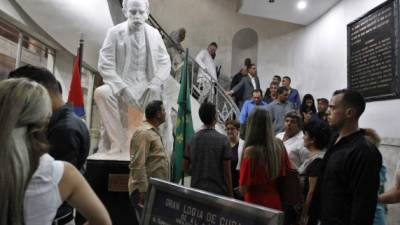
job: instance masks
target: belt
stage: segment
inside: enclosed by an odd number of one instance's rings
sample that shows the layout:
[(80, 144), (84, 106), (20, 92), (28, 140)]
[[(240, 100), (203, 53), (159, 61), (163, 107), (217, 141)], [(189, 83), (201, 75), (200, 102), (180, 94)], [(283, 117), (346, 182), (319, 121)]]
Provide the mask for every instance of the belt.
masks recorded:
[(70, 212), (64, 215), (54, 219), (52, 223), (52, 225), (62, 225), (66, 224), (72, 220), (74, 219), (74, 215), (73, 211)]

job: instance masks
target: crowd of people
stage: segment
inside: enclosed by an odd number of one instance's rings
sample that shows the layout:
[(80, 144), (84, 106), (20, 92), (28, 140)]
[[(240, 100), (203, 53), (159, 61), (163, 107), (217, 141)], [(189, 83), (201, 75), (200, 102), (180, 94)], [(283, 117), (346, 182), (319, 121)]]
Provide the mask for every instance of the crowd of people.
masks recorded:
[[(283, 211), (285, 225), (318, 225), (350, 224), (354, 225), (385, 224), (385, 204), (400, 202), (400, 172), (396, 172), (396, 186), (384, 193), (385, 170), (379, 150), (380, 136), (372, 129), (361, 129), (358, 122), (365, 109), (365, 100), (357, 91), (346, 89), (334, 91), (331, 99), (318, 98), (316, 106), (312, 93), (304, 94), (302, 102), (299, 91), (291, 85), (292, 77), (275, 75), (264, 93), (257, 75), (257, 66), (249, 59), (245, 59), (245, 64), (233, 78), (230, 88), (224, 94), (233, 97), (240, 111), (237, 120), (227, 120), (225, 124), (226, 135), (217, 131), (218, 113), (216, 106), (208, 101), (212, 96), (214, 88), (209, 81), (217, 82), (218, 75), (214, 60), (218, 45), (212, 41), (205, 50), (200, 51), (196, 58), (200, 68), (198, 78), (202, 91), (208, 91), (209, 96), (204, 94), (198, 114), (203, 125), (185, 144), (182, 167), (185, 172), (191, 175), (191, 186), (208, 192)], [(9, 74), (9, 79), (0, 82), (0, 143), (3, 147), (0, 152), (0, 225), (15, 225), (74, 224), (74, 208), (86, 218), (89, 224), (108, 225), (112, 223), (107, 210), (83, 177), (90, 144), (89, 132), (83, 121), (74, 114), (70, 106), (63, 101), (61, 86), (52, 73), (45, 69), (28, 65), (19, 68)], [(128, 189), (130, 201), (140, 219), (150, 176), (169, 181), (171, 172), (170, 160), (160, 128), (168, 119), (167, 104), (159, 100), (147, 100), (143, 103), (145, 120), (135, 132), (129, 144), (122, 127), (112, 134), (119, 145), (115, 147), (116, 153), (129, 145), (130, 157)], [(133, 105), (138, 104), (134, 91), (145, 91), (146, 86), (136, 80), (128, 86), (119, 79), (113, 66), (115, 47), (125, 46), (113, 44), (124, 27), (120, 26), (109, 31), (99, 62), (105, 84), (97, 90), (97, 104), (112, 108), (103, 110), (107, 116), (120, 122), (117, 97)], [(143, 24), (149, 11), (148, 1), (132, 1), (123, 1), (123, 9), (128, 18), (127, 25)], [(147, 36), (137, 36), (133, 42), (140, 51), (134, 51), (135, 65), (122, 66), (126, 60), (118, 60), (120, 68), (138, 66), (136, 76), (147, 77), (145, 52), (159, 48), (147, 48), (143, 41)], [(179, 78), (181, 62), (178, 55), (184, 50), (181, 44), (187, 31), (180, 29), (172, 35), (177, 46), (167, 46), (171, 55), (175, 54), (172, 75)], [(147, 35), (154, 34), (157, 44), (164, 53), (165, 48), (158, 33), (146, 25)], [(160, 96), (161, 79), (152, 79), (148, 86)], [(153, 66), (164, 65), (164, 73), (171, 66), (165, 53)], [(288, 199), (286, 192), (299, 193), (295, 200)], [(145, 31), (141, 29), (133, 30), (139, 33)], [(288, 186), (288, 178), (294, 185)], [(124, 74), (132, 72), (124, 69)]]
[[(232, 79), (231, 88), (224, 93), (234, 98), (235, 102), (240, 109), (240, 114), (236, 120), (228, 120), (225, 125), (227, 138), (215, 131), (217, 117), (216, 106), (206, 102), (201, 105), (199, 114), (204, 126), (186, 146), (184, 169), (192, 176), (192, 187), (240, 199), (250, 203), (284, 211), (286, 224), (385, 224), (385, 211), (383, 203), (395, 203), (398, 196), (397, 186), (383, 194), (386, 168), (382, 164), (382, 157), (378, 149), (380, 138), (372, 128), (363, 129), (358, 126), (358, 121), (365, 109), (366, 103), (361, 94), (356, 91), (347, 89), (334, 91), (330, 101), (325, 98), (318, 98), (316, 102), (312, 93), (305, 94), (301, 100), (299, 91), (291, 86), (291, 77), (275, 75), (264, 93), (260, 88), (255, 64), (246, 58), (245, 65)], [(281, 194), (286, 188), (280, 180), (294, 170), (296, 171), (302, 200), (299, 204), (286, 203)], [(208, 110), (208, 118), (204, 115)]]
[[(330, 101), (325, 98), (318, 98), (316, 103), (312, 94), (305, 94), (301, 102), (299, 91), (291, 87), (291, 77), (275, 75), (263, 94), (257, 74), (256, 65), (246, 58), (245, 65), (233, 78), (231, 87), (225, 94), (233, 97), (237, 105), (241, 110), (237, 120), (229, 120), (225, 122), (226, 135), (218, 132), (215, 128), (218, 116), (216, 105), (206, 101), (201, 104), (199, 114), (203, 126), (186, 144), (182, 168), (192, 176), (190, 185), (195, 188), (283, 211), (285, 215), (285, 224), (385, 224), (385, 214), (384, 203), (400, 202), (399, 180), (394, 188), (383, 194), (383, 185), (386, 179), (381, 155), (378, 150), (380, 139), (373, 129), (360, 129), (357, 123), (365, 108), (365, 100), (358, 92), (346, 89), (335, 91)], [(107, 211), (83, 177), (90, 139), (88, 130), (82, 120), (73, 114), (71, 107), (63, 102), (60, 85), (52, 73), (45, 69), (27, 65), (12, 71), (8, 80), (0, 82), (1, 123), (4, 128), (0, 135), (0, 142), (4, 147), (0, 157), (2, 168), (0, 175), (2, 181), (14, 178), (15, 182), (0, 182), (2, 194), (1, 224), (64, 224), (72, 219), (74, 207), (92, 224), (112, 224)], [(139, 219), (148, 185), (148, 177), (170, 180), (170, 161), (158, 128), (167, 119), (163, 101), (154, 100), (147, 104), (145, 110), (146, 121), (133, 135), (130, 147), (131, 151), (130, 175), (128, 184), (131, 202)], [(286, 188), (280, 180), (292, 171), (296, 171), (303, 200), (295, 204), (285, 202), (281, 193)], [(212, 42), (209, 47), (214, 53), (217, 45)], [(37, 209), (37, 204), (47, 205)]]
[[(398, 186), (383, 194), (382, 185), (385, 179), (381, 155), (378, 150), (380, 139), (374, 130), (358, 128), (358, 121), (365, 108), (364, 98), (356, 91), (346, 89), (335, 91), (329, 103), (325, 98), (318, 99), (316, 108), (312, 95), (306, 94), (296, 110), (288, 99), (289, 91), (284, 85), (276, 89), (275, 100), (269, 103), (265, 102), (260, 88), (252, 90), (252, 98), (244, 102), (239, 120), (226, 120), (226, 136), (215, 130), (218, 116), (215, 104), (207, 102), (202, 103), (199, 110), (199, 116), (204, 125), (187, 143), (183, 165), (184, 170), (192, 175), (191, 186), (209, 192), (284, 211), (286, 224), (373, 224), (384, 224), (384, 209), (381, 203), (394, 203), (399, 201)], [(0, 157), (2, 169), (0, 173), (2, 181), (14, 180), (16, 182), (0, 182), (2, 194), (2, 224), (49, 224), (59, 215), (68, 216), (72, 207), (77, 209), (93, 224), (112, 224), (107, 211), (83, 177), (84, 169), (83, 165), (87, 157), (88, 137), (87, 129), (82, 122), (60, 98), (61, 90), (58, 82), (48, 70), (27, 65), (11, 72), (9, 79), (0, 82), (1, 123), (4, 128), (0, 135), (0, 143), (4, 146)], [(146, 121), (134, 134), (131, 145), (135, 153), (131, 156), (129, 188), (132, 204), (143, 205), (149, 176), (169, 180), (169, 161), (158, 128), (165, 120), (165, 111), (162, 101), (152, 101), (145, 108)], [(293, 170), (297, 171), (304, 199), (300, 207), (281, 201), (282, 184), (279, 180)], [(275, 90), (268, 90), (271, 97)], [(47, 206), (37, 209), (38, 204)], [(244, 138), (242, 148), (240, 136)], [(285, 111), (286, 104), (291, 107)]]
[[(316, 107), (312, 94), (306, 94), (296, 109), (293, 102), (300, 97), (297, 90), (294, 100), (289, 100), (290, 92), (296, 89), (279, 86), (279, 81), (273, 81), (264, 96), (261, 89), (253, 88), (250, 99), (245, 100), (238, 120), (228, 120), (225, 125), (226, 135), (215, 130), (218, 116), (216, 107), (213, 103), (205, 102), (200, 105), (199, 114), (203, 127), (188, 141), (184, 156), (183, 167), (186, 172), (191, 174), (191, 187), (243, 200), (247, 202), (285, 211), (285, 224), (373, 224), (384, 224), (384, 203), (394, 203), (399, 201), (399, 184), (384, 194), (382, 187), (385, 180), (385, 169), (382, 165), (382, 157), (378, 150), (380, 139), (374, 130), (358, 128), (358, 121), (365, 108), (365, 100), (358, 92), (346, 89), (335, 91), (330, 101), (319, 97)], [(0, 133), (0, 143), (4, 146), (1, 153), (0, 187), (2, 191), (1, 224), (49, 224), (53, 221), (62, 221), (71, 214), (72, 208), (76, 208), (92, 224), (112, 224), (107, 211), (83, 177), (84, 165), (88, 152), (88, 131), (82, 121), (72, 113), (71, 107), (62, 101), (60, 86), (53, 74), (45, 69), (27, 65), (10, 72), (9, 79), (0, 82), (0, 119), (4, 129)], [(131, 201), (134, 206), (143, 206), (144, 194), (147, 190), (149, 177), (170, 180), (170, 164), (158, 127), (164, 123), (166, 115), (162, 101), (154, 100), (147, 105), (145, 111), (146, 120), (133, 136), (131, 144), (131, 157), (129, 187)], [(282, 199), (282, 190), (289, 188), (282, 186), (280, 179), (292, 171), (296, 171), (299, 177), (303, 199), (300, 205), (289, 204)], [(273, 98), (269, 103), (263, 99)], [(140, 207), (136, 207), (138, 212), (140, 217)], [(34, 207), (39, 204), (47, 207)], [(290, 79), (284, 78), (289, 85)], [(16, 182), (3, 182), (12, 180)]]
[[(366, 104), (364, 98), (357, 91), (346, 89), (334, 91), (330, 102), (325, 98), (318, 98), (316, 103), (312, 94), (305, 94), (301, 102), (299, 91), (291, 86), (291, 77), (275, 75), (264, 95), (260, 88), (255, 65), (247, 58), (245, 65), (232, 79), (231, 87), (225, 94), (233, 97), (240, 110), (239, 120), (228, 120), (225, 125), (228, 139), (224, 143), (219, 135), (218, 145), (214, 135), (206, 136), (200, 148), (192, 142), (188, 143), (189, 152), (186, 153), (186, 172), (192, 172), (190, 162), (197, 164), (196, 171), (203, 171), (200, 177), (195, 173), (191, 173), (197, 182), (191, 186), (218, 194), (223, 194), (255, 204), (285, 211), (285, 224), (385, 224), (385, 214), (384, 203), (395, 203), (398, 199), (398, 186), (383, 194), (386, 169), (382, 162), (382, 156), (378, 150), (380, 138), (372, 128), (363, 129), (358, 126), (358, 121), (365, 109)], [(300, 205), (290, 205), (279, 199), (284, 188), (278, 181), (291, 169), (295, 169), (298, 174), (303, 200)], [(219, 162), (220, 168), (219, 174), (215, 172), (216, 166), (208, 172), (209, 158), (213, 159), (213, 166)], [(202, 119), (207, 129), (214, 129), (216, 120), (215, 111), (210, 110), (209, 115), (215, 117), (214, 123), (210, 126)], [(223, 193), (207, 186), (218, 182)], [(204, 135), (202, 130), (195, 134), (196, 139)], [(203, 103), (200, 107), (211, 107), (209, 103)], [(230, 146), (230, 163), (227, 151)], [(222, 187), (223, 183), (229, 186)]]
[[(296, 109), (292, 101), (288, 100), (290, 89), (285, 86), (279, 86), (276, 91), (267, 91), (271, 96), (275, 95), (275, 100), (269, 103), (262, 100), (262, 90), (254, 88), (252, 92), (252, 98), (244, 102), (239, 119), (240, 123), (230, 120), (225, 123), (228, 138), (222, 138), (215, 130), (216, 113), (215, 106), (210, 103), (202, 103), (200, 110), (200, 118), (204, 118), (202, 107), (215, 108), (209, 112), (209, 118), (214, 118), (213, 124), (202, 120), (206, 128), (197, 132), (189, 144), (185, 155), (187, 172), (192, 172), (192, 187), (241, 199), (247, 202), (285, 211), (285, 224), (346, 224), (372, 224), (375, 217), (375, 224), (384, 224), (384, 215), (377, 204), (378, 192), (381, 185), (382, 159), (375, 142), (368, 138), (369, 129), (365, 130), (358, 127), (358, 120), (365, 108), (364, 98), (356, 91), (346, 89), (337, 91), (333, 95), (327, 112), (328, 100), (323, 98), (318, 99), (318, 112), (312, 95), (306, 94)], [(280, 200), (280, 192), (285, 189), (279, 181), (290, 169), (295, 169), (298, 173), (303, 201), (301, 205), (291, 205)], [(239, 144), (240, 140), (239, 136), (245, 137), (242, 152)], [(216, 134), (206, 136), (204, 132), (211, 132)], [(297, 90), (294, 99), (300, 98)], [(218, 184), (219, 188), (211, 187)], [(235, 189), (241, 192), (236, 194)], [(273, 81), (273, 85), (279, 84)]]

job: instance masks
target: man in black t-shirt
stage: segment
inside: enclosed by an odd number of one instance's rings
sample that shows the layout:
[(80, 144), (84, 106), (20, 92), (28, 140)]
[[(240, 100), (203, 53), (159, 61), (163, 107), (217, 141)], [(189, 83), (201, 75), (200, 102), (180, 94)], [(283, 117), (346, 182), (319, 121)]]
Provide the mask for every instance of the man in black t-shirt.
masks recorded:
[(200, 106), (199, 113), (200, 118), (204, 125), (203, 129), (195, 133), (187, 146), (184, 156), (183, 169), (187, 172), (191, 174), (191, 187), (217, 194), (233, 197), (231, 170), (231, 150), (227, 136), (221, 134), (215, 130), (215, 125), (217, 121), (217, 113), (215, 105), (211, 103), (205, 102)]

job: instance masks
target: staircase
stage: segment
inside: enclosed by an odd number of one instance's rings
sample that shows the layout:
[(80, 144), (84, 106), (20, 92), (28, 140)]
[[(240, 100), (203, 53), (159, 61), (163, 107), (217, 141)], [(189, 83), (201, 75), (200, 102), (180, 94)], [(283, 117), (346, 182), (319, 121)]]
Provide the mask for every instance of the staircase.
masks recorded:
[[(223, 87), (217, 82), (219, 81), (214, 79), (210, 76), (207, 76), (207, 81), (210, 86), (214, 86), (214, 97), (207, 100), (213, 103), (217, 106), (218, 120), (217, 128), (220, 132), (225, 133), (224, 128), (224, 124), (227, 119), (234, 118), (238, 118), (240, 111), (231, 97), (225, 96)], [(202, 92), (199, 87), (199, 83), (197, 81), (197, 75), (200, 68), (197, 62), (189, 54), (188, 61), (188, 69), (189, 67), (188, 75), (190, 79), (190, 83), (192, 114), (194, 129), (197, 130), (201, 128), (201, 122), (197, 112), (203, 99), (204, 99), (211, 94), (209, 93)], [(177, 111), (178, 110), (177, 99), (180, 85), (178, 81), (171, 76), (167, 83), (168, 88), (167, 92), (168, 98), (172, 104), (173, 109)], [(151, 14), (149, 17), (148, 23), (158, 30), (162, 36), (166, 46), (174, 47), (177, 51), (179, 49), (178, 45), (162, 27)], [(183, 50), (182, 57), (186, 54)], [(183, 67), (183, 64), (179, 66)]]

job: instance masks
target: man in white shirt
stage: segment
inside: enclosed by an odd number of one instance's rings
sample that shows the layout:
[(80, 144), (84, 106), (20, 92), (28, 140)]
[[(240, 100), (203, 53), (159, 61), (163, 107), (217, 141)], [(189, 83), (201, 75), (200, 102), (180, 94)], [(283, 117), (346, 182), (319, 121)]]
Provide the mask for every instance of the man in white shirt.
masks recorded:
[(213, 97), (214, 92), (213, 88), (213, 84), (217, 82), (217, 77), (216, 66), (214, 60), (218, 46), (215, 42), (209, 44), (207, 49), (204, 49), (199, 52), (194, 60), (199, 64), (199, 69), (198, 74), (197, 81), (199, 85), (199, 89), (201, 90), (199, 102), (203, 102), (209, 100)]
[[(125, 152), (129, 152), (130, 137), (133, 132), (131, 121), (132, 117), (137, 120), (135, 125), (139, 125), (142, 121), (144, 108), (151, 100), (161, 100), (165, 101), (164, 87), (163, 83), (170, 77), (171, 62), (165, 46), (160, 34), (156, 29), (145, 23), (150, 12), (148, 0), (123, 0), (122, 7), (122, 11), (128, 20), (109, 29), (99, 54), (98, 68), (105, 84), (99, 87), (95, 90), (94, 97), (102, 119), (104, 127), (99, 145), (99, 151), (106, 151), (114, 153)], [(163, 132), (167, 142), (172, 142), (172, 128), (167, 127)], [(168, 119), (170, 108), (165, 103)], [(128, 109), (134, 116), (128, 114)]]
[(295, 111), (291, 111), (286, 113), (285, 117), (284, 126), (284, 132), (279, 133), (275, 136), (283, 141), (288, 154), (290, 159), (294, 165), (298, 168), (308, 158), (309, 154), (307, 150), (304, 146), (303, 133), (301, 129), (301, 116)]

